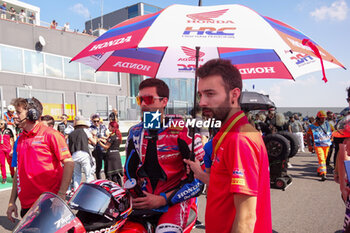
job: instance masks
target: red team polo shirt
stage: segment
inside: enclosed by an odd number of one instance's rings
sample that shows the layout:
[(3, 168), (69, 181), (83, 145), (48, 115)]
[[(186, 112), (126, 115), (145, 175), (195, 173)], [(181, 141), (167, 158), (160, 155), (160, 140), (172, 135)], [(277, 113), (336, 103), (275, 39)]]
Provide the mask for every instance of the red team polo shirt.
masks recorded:
[(61, 183), (63, 172), (63, 168), (61, 163), (65, 159), (71, 157), (68, 147), (64, 139), (59, 132), (46, 126), (39, 122), (29, 133), (24, 131), (18, 139), (17, 150), (18, 158), (17, 191), (21, 203), (21, 207), (24, 209), (30, 208), (39, 196), (44, 192), (48, 191), (57, 194)]
[[(272, 228), (270, 194), (270, 184), (269, 165), (267, 153), (262, 137), (249, 123), (246, 116), (243, 116), (233, 127), (225, 137), (217, 151), (216, 156), (212, 156), (213, 161), (211, 169), (209, 186), (207, 200), (205, 220), (206, 233), (230, 233), (235, 217), (236, 212), (233, 194), (238, 193), (257, 197), (257, 201), (256, 214), (257, 218), (254, 231), (256, 233), (272, 233)], [(214, 149), (219, 139), (233, 120), (243, 112), (241, 111), (232, 116), (228, 122), (222, 127), (213, 140), (213, 147)]]

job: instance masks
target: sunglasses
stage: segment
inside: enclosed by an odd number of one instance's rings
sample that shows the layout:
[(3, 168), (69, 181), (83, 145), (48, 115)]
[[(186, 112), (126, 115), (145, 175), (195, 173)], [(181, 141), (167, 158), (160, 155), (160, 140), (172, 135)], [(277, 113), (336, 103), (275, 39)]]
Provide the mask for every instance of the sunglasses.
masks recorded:
[(97, 120), (92, 121), (95, 123), (99, 123), (101, 121)]
[(147, 96), (146, 96), (136, 96), (136, 101), (138, 105), (141, 105), (142, 101), (144, 101), (146, 105), (149, 105), (154, 103), (155, 101), (155, 99), (160, 99), (161, 101), (164, 97)]

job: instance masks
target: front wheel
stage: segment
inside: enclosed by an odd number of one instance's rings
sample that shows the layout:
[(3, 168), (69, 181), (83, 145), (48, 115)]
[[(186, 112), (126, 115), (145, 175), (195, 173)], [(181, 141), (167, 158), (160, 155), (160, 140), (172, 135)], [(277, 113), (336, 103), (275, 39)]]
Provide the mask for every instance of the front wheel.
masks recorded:
[(280, 178), (277, 178), (275, 184), (276, 188), (280, 189), (284, 189), (287, 185), (284, 179)]

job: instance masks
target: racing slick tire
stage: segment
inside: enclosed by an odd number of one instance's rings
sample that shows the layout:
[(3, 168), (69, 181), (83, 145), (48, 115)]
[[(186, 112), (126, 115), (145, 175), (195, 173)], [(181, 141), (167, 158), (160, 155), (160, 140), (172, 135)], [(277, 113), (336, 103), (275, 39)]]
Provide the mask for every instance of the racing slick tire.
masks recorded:
[(289, 141), (290, 145), (290, 153), (288, 157), (290, 158), (294, 157), (297, 153), (299, 149), (300, 145), (299, 146), (299, 141), (297, 137), (297, 136), (292, 133), (284, 131), (277, 132), (284, 137)]
[(282, 135), (276, 134), (269, 134), (271, 135), (266, 135), (263, 139), (266, 147), (269, 159), (269, 161), (280, 160), (278, 161), (283, 161), (287, 159), (289, 155), (291, 150), (289, 141), (284, 137)]

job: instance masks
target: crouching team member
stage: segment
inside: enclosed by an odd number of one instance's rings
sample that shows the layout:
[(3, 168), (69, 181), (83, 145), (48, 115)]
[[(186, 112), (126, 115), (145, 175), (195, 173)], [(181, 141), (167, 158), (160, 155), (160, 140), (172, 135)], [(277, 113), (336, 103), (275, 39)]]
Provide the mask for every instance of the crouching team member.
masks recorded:
[[(186, 173), (186, 169), (183, 159), (189, 157), (192, 140), (189, 134), (189, 129), (185, 127), (173, 126), (176, 124), (168, 124), (170, 120), (174, 122), (182, 119), (170, 119), (164, 115), (164, 110), (167, 104), (169, 96), (169, 89), (164, 81), (157, 79), (146, 79), (139, 84), (139, 95), (137, 99), (141, 109), (142, 114), (146, 112), (156, 112), (152, 118), (160, 117), (160, 124), (158, 129), (149, 129), (144, 127), (144, 122), (141, 122), (130, 129), (127, 141), (127, 158), (125, 168), (125, 181), (129, 178), (135, 178), (141, 185), (143, 190), (143, 197), (133, 198), (133, 208), (143, 210), (153, 210), (160, 213), (152, 216), (157, 226), (156, 233), (173, 232), (182, 232), (186, 225), (191, 205), (195, 196), (199, 195), (203, 184), (196, 180), (192, 182), (188, 181)], [(202, 160), (204, 153), (200, 136), (196, 134), (194, 151), (197, 159)], [(165, 128), (163, 124), (163, 118), (165, 124), (170, 126)]]

